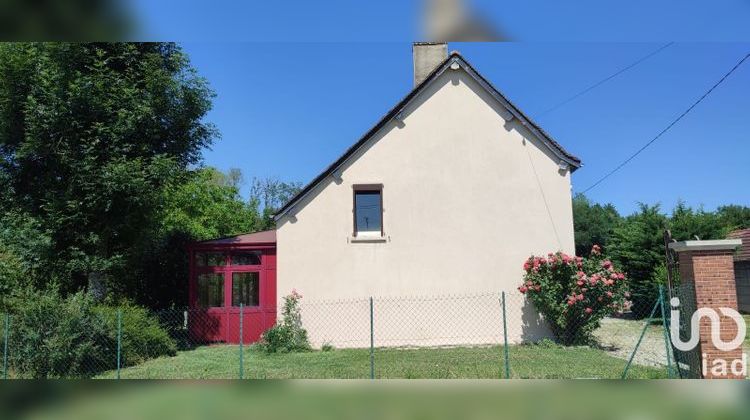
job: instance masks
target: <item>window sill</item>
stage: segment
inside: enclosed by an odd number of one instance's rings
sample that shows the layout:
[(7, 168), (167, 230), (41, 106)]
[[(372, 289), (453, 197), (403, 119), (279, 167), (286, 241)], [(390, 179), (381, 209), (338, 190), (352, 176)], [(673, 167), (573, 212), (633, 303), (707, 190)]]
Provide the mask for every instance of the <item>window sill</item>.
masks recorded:
[(351, 237), (349, 238), (349, 242), (354, 243), (382, 243), (387, 242), (388, 238), (384, 236), (360, 236), (358, 237)]

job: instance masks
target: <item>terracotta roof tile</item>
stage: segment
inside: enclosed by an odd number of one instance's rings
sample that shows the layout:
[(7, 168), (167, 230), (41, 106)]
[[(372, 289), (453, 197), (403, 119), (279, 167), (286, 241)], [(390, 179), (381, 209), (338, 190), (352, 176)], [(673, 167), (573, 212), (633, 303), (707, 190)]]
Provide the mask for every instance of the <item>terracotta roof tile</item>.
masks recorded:
[(742, 244), (735, 256), (735, 261), (750, 261), (750, 229), (744, 229), (731, 232), (728, 236), (728, 238), (733, 239), (742, 239)]

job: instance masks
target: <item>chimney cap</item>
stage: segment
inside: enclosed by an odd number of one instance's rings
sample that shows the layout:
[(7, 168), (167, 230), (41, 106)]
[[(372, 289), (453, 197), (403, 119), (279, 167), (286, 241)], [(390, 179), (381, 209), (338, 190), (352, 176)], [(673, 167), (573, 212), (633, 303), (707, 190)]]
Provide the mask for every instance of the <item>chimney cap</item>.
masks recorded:
[(430, 45), (447, 45), (447, 42), (442, 42), (424, 41), (415, 41), (414, 43), (413, 41), (413, 46)]

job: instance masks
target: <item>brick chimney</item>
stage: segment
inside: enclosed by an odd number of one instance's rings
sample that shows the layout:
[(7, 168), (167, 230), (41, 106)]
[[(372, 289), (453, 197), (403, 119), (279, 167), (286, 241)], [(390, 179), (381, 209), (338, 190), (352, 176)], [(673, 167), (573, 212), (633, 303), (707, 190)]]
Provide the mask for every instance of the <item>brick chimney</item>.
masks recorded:
[(415, 42), (413, 45), (414, 84), (415, 87), (424, 81), (433, 70), (448, 57), (447, 43), (423, 42)]

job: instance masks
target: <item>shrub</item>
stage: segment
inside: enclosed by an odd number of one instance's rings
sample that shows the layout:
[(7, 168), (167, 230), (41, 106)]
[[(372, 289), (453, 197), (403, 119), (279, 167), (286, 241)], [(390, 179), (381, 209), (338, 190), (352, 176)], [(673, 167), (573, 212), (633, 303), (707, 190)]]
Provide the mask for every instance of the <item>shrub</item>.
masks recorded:
[(284, 302), (282, 312), (282, 320), (264, 333), (261, 340), (261, 345), (267, 353), (284, 352), (298, 352), (311, 350), (306, 330), (302, 327), (302, 323), (299, 302), (302, 296), (294, 290), (291, 294), (284, 297)]
[(598, 326), (602, 318), (627, 309), (630, 303), (624, 274), (616, 270), (611, 261), (603, 257), (598, 246), (594, 245), (589, 258), (571, 257), (561, 252), (543, 257), (531, 256), (524, 264), (524, 283), (518, 288), (520, 292), (525, 294), (547, 321), (560, 344), (568, 345), (588, 343), (591, 339), (591, 334)]
[(9, 340), (9, 368), (16, 376), (32, 378), (52, 378), (90, 377), (99, 372), (116, 368), (116, 339), (99, 314), (95, 311), (92, 299), (84, 293), (77, 293), (63, 300), (54, 292), (36, 292), (33, 297), (17, 303), (13, 314)]
[[(97, 306), (91, 296), (82, 292), (63, 298), (54, 292), (40, 292), (36, 291), (16, 300), (13, 309), (9, 342), (9, 359), (10, 369), (15, 376), (31, 378), (86, 378), (117, 367), (117, 307)], [(130, 366), (151, 358), (176, 354), (175, 345), (168, 335), (145, 309), (126, 303), (122, 308), (122, 366)]]
[(117, 333), (117, 311), (122, 310), (122, 337), (121, 360), (122, 366), (132, 366), (153, 358), (176, 355), (176, 344), (154, 316), (149, 313), (147, 309), (129, 303), (125, 303), (118, 307), (108, 306), (101, 306), (97, 308), (107, 325), (108, 330)]

